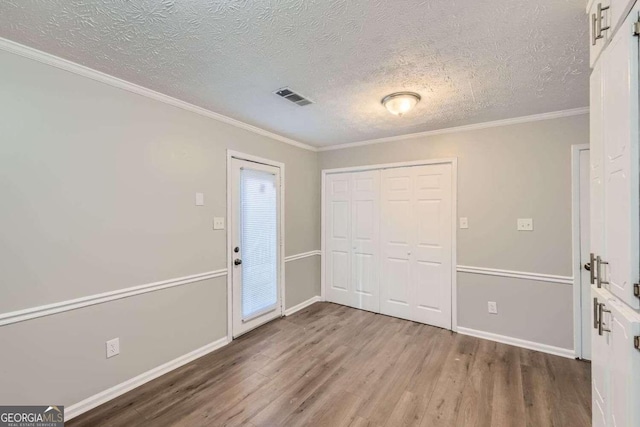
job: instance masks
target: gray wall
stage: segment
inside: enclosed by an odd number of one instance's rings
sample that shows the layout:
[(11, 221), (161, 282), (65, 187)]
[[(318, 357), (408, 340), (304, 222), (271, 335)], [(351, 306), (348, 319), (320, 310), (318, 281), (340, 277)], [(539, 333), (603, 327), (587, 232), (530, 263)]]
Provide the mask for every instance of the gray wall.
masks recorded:
[[(571, 145), (588, 143), (588, 115), (570, 117), (440, 135), (324, 152), (320, 152), (320, 169), (449, 157), (458, 157), (458, 216), (469, 218), (469, 229), (458, 230), (457, 247), (458, 264), (462, 265), (568, 276), (572, 275), (571, 252)], [(488, 277), (458, 272), (458, 298), (459, 326), (525, 339), (565, 348), (572, 348), (572, 297), (570, 285)], [(516, 232), (516, 218), (534, 218), (534, 232)], [(487, 315), (487, 301), (498, 301), (499, 315)], [(522, 308), (533, 301), (543, 303), (537, 310), (526, 310)]]
[[(294, 147), (187, 111), (0, 50), (0, 181), (2, 237), (0, 241), (1, 284), (0, 313), (8, 312), (226, 267), (226, 233), (212, 230), (213, 216), (226, 216), (226, 148), (286, 163), (286, 256), (319, 249), (320, 184), (316, 153)], [(0, 352), (0, 403), (32, 404), (52, 401), (69, 405), (222, 337), (226, 334), (226, 279), (218, 278), (2, 327), (0, 337), (4, 351)], [(288, 308), (319, 294), (314, 263), (320, 263), (317, 256), (286, 263), (286, 299)], [(103, 354), (106, 339), (121, 338), (121, 355), (108, 361)], [(194, 193), (205, 192), (205, 207), (194, 207)]]

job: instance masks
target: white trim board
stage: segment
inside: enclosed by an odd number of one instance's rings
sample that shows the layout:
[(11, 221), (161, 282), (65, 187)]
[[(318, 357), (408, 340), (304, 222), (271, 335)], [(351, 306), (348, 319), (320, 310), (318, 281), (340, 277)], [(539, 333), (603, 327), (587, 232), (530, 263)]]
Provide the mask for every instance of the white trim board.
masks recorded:
[(314, 250), (308, 252), (297, 254), (291, 255), (284, 258), (285, 262), (288, 262), (306, 258), (318, 255), (318, 256), (322, 254), (320, 250)]
[(589, 114), (589, 107), (582, 107), (573, 109), (563, 110), (545, 113), (480, 123), (415, 133), (362, 141), (339, 144), (327, 146), (322, 146), (317, 148), (318, 152), (343, 149), (404, 140), (445, 134), (462, 132), (504, 126), (546, 120)]
[(582, 331), (584, 326), (582, 320), (582, 296), (581, 269), (582, 271), (580, 220), (581, 215), (580, 208), (580, 155), (581, 151), (590, 151), (590, 144), (581, 144), (571, 146), (572, 199), (572, 262), (573, 284), (573, 325), (575, 356), (582, 359), (584, 355), (582, 339)]
[(2, 326), (59, 313), (68, 311), (138, 295), (211, 279), (227, 275), (227, 269), (218, 270), (187, 276), (121, 289), (88, 296), (29, 308), (0, 314), (0, 326)]
[(227, 345), (229, 342), (225, 336), (211, 343), (150, 370), (81, 401), (65, 408), (65, 421), (68, 421), (133, 389), (143, 385), (188, 363)]
[(285, 310), (284, 315), (285, 316), (290, 316), (295, 313), (302, 310), (315, 303), (323, 300), (320, 296), (315, 296), (297, 305)]
[(549, 345), (501, 335), (459, 326), (457, 332), (461, 334), (497, 342), (536, 351), (572, 359), (574, 358), (574, 350)]
[(457, 267), (457, 272), (475, 274), (513, 278), (547, 282), (571, 285), (573, 285), (574, 276), (564, 276), (518, 271), (479, 267), (459, 265)]
[(312, 151), (318, 151), (315, 147), (246, 123), (158, 92), (73, 62), (56, 56), (0, 37), (0, 50), (16, 54), (87, 78), (152, 99), (219, 121), (250, 132), (263, 136), (300, 148)]

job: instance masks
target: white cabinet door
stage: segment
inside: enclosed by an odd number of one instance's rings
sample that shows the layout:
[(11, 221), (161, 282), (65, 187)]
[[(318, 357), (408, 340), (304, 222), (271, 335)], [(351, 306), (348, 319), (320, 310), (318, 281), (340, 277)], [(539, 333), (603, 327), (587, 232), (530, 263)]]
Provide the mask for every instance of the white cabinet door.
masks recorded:
[[(609, 425), (609, 370), (610, 348), (610, 335), (603, 331), (603, 335), (599, 335), (597, 327), (592, 329), (592, 381), (592, 422), (594, 427), (604, 427)], [(592, 295), (594, 299), (594, 304), (606, 303), (608, 302), (604, 292), (592, 287)], [(597, 304), (592, 311), (597, 312)], [(592, 326), (598, 324), (593, 317), (594, 322)]]
[(351, 222), (351, 281), (353, 285), (351, 306), (379, 313), (379, 222), (380, 208), (379, 204), (380, 190), (380, 170), (352, 173)]
[[(607, 258), (604, 252), (604, 151), (603, 128), (603, 108), (602, 85), (602, 64), (605, 59), (603, 56), (603, 60), (598, 62), (593, 70), (590, 80), (590, 193), (590, 251), (595, 255)], [(592, 266), (592, 273), (595, 273), (596, 265)]]
[(588, 11), (590, 26), (590, 64), (593, 68), (597, 62), (601, 60), (600, 56), (605, 47), (612, 32), (613, 28), (605, 29), (610, 26), (611, 18), (610, 0), (595, 0)]
[(452, 245), (452, 168), (449, 164), (386, 169), (382, 171), (382, 213), (381, 234), (382, 244), (381, 313), (450, 329), (451, 325)]
[(345, 305), (351, 305), (353, 290), (351, 274), (351, 216), (352, 203), (351, 198), (352, 174), (347, 173), (327, 175), (325, 185), (325, 219), (326, 223), (325, 238), (326, 272), (325, 276), (326, 288), (326, 300)]
[(639, 280), (639, 261), (640, 254), (638, 245), (640, 212), (639, 207), (640, 188), (638, 183), (639, 179), (638, 132), (639, 119), (638, 100), (638, 38), (633, 35), (633, 27), (638, 18), (638, 6), (632, 12), (607, 48), (606, 55), (603, 59), (604, 136), (605, 158), (605, 259), (608, 263), (603, 270), (611, 291), (623, 301), (636, 309), (640, 308), (640, 301), (633, 293), (633, 284)]
[(611, 349), (610, 366), (611, 374), (610, 379), (611, 425), (618, 427), (636, 427), (640, 425), (640, 405), (637, 400), (640, 395), (640, 351), (634, 348), (634, 337), (640, 334), (640, 316), (621, 303), (611, 302), (606, 306), (610, 311), (610, 328)]

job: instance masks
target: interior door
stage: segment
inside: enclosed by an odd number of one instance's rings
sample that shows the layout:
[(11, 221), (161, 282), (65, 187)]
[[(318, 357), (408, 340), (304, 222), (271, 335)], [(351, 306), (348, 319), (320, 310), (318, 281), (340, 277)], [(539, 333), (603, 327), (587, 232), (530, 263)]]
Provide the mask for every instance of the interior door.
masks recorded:
[(590, 179), (590, 244), (591, 252), (594, 256), (594, 262), (591, 263), (593, 278), (596, 272), (595, 256), (600, 256), (606, 259), (604, 244), (604, 215), (605, 211), (604, 202), (604, 150), (603, 127), (603, 102), (602, 65), (606, 58), (606, 50), (601, 60), (597, 62), (592, 72), (590, 79)]
[(603, 68), (603, 79), (605, 139), (605, 248), (607, 264), (603, 270), (611, 292), (635, 309), (640, 309), (640, 301), (633, 293), (633, 286), (640, 278), (639, 224), (640, 218), (639, 203), (640, 189), (639, 182), (638, 129), (640, 118), (638, 106), (638, 38), (633, 35), (634, 23), (639, 19), (637, 6), (608, 46), (605, 59), (601, 60)]
[(233, 337), (238, 336), (275, 318), (282, 316), (281, 273), (280, 204), (281, 194), (280, 169), (276, 167), (233, 158), (231, 163), (232, 171), (231, 196), (232, 210), (231, 226), (233, 259), (232, 266), (232, 299)]
[(431, 165), (386, 169), (381, 172), (382, 219), (381, 223), (382, 257), (381, 294), (380, 309), (381, 313), (450, 329), (452, 324), (451, 314), (452, 296), (452, 168), (450, 164)]

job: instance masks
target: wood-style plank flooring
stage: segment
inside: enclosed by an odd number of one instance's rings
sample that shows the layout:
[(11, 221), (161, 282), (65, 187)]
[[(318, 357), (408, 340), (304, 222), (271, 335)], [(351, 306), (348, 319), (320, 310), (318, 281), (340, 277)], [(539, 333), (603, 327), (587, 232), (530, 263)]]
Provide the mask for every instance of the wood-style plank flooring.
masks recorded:
[(289, 317), (276, 320), (245, 335), (225, 347), (165, 375), (68, 422), (68, 426), (217, 426), (230, 425), (267, 426), (551, 426), (591, 426), (590, 364), (457, 334), (437, 328), (328, 303), (317, 303)]

